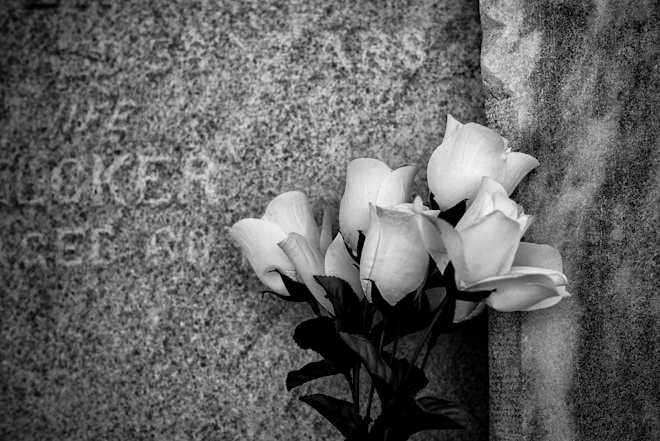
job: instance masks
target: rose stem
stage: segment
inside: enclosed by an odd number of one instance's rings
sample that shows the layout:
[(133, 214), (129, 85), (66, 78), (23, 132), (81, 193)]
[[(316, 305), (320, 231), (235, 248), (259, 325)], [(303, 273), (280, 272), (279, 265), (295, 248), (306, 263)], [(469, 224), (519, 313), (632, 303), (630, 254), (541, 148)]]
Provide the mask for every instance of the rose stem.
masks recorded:
[(421, 366), (421, 370), (424, 371), (425, 366), (428, 360), (430, 353), (432, 349), (429, 344), (428, 346), (427, 344), (427, 349), (424, 356)]
[(430, 337), (432, 329), (440, 315), (444, 307), (448, 300), (449, 296), (450, 295), (446, 295), (439, 306), (435, 312), (431, 322), (426, 331), (423, 339), (420, 343), (416, 349), (402, 382), (405, 382), (412, 370), (413, 366), (415, 366), (416, 361), (423, 347), (427, 342)]
[(402, 318), (399, 318), (399, 322), (398, 324), (397, 331), (393, 345), (392, 352), (390, 360), (390, 365), (394, 362), (398, 343), (402, 330), (403, 320)]
[[(379, 343), (378, 354), (380, 355), (382, 351), (384, 344), (385, 336), (385, 332), (388, 322), (387, 317), (383, 317), (383, 328), (381, 331), (380, 341)], [(371, 383), (368, 400), (367, 407), (366, 416), (370, 418), (370, 411), (372, 403), (374, 393), (375, 389), (375, 385), (373, 381)]]
[[(353, 368), (354, 386), (355, 391), (353, 395), (355, 405), (358, 415), (360, 415), (360, 398), (359, 400), (360, 395), (359, 386), (360, 382), (359, 379), (361, 364), (362, 363), (358, 360), (355, 367)], [(369, 313), (370, 303), (365, 301), (363, 311), (362, 328), (361, 326), (362, 333), (368, 333), (369, 329), (367, 329), (367, 320)]]

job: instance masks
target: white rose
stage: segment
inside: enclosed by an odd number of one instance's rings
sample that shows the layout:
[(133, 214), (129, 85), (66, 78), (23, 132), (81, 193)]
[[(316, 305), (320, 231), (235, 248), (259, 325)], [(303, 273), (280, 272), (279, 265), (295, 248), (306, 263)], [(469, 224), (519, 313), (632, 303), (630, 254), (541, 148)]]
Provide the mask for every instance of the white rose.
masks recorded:
[(518, 152), (512, 152), (506, 148), (506, 140), (493, 130), (475, 123), (461, 124), (448, 114), (447, 126), (442, 143), (434, 152), (429, 161), (427, 169), (428, 185), (440, 209), (447, 210), (465, 199), (471, 200), (476, 196), (483, 176), (487, 176), (502, 184), (508, 195), (512, 193), (523, 178), (540, 163), (532, 156)]
[[(391, 305), (395, 305), (408, 294), (419, 289), (425, 281), (429, 263), (429, 255), (425, 247), (418, 225), (416, 212), (412, 208), (412, 204), (402, 204), (390, 207), (381, 207), (370, 204), (370, 221), (361, 255), (360, 266), (360, 276), (366, 297), (371, 301), (372, 285), (375, 283), (383, 299)], [(436, 217), (439, 212), (435, 211)]]
[(259, 278), (270, 290), (281, 295), (289, 295), (277, 270), (291, 278), (296, 280), (295, 267), (277, 244), (286, 239), (288, 234), (294, 232), (305, 237), (318, 248), (320, 244), (320, 235), (307, 197), (304, 193), (297, 191), (290, 191), (282, 194), (273, 199), (268, 205), (264, 214), (261, 219), (249, 218), (238, 221), (229, 230), (230, 237), (241, 249)]
[(553, 305), (569, 295), (564, 288), (567, 283), (566, 275), (562, 274), (561, 259), (558, 251), (546, 245), (520, 243), (520, 240), (532, 221), (532, 217), (524, 214), (523, 209), (508, 197), (505, 189), (493, 179), (484, 177), (477, 197), (455, 228), (443, 220), (422, 215), (418, 217), (425, 246), (442, 271), (450, 260), (454, 266), (456, 287), (462, 291), (494, 291), (483, 301), (496, 310), (505, 311), (529, 310), (543, 308)]
[(345, 191), (340, 204), (339, 219), (340, 229), (347, 243), (353, 251), (357, 250), (359, 235), (359, 230), (366, 234), (366, 230), (369, 225), (369, 203), (384, 206), (401, 204), (410, 201), (410, 189), (418, 168), (414, 166), (405, 166), (393, 171), (382, 161), (371, 158), (360, 158), (353, 161), (348, 165)]

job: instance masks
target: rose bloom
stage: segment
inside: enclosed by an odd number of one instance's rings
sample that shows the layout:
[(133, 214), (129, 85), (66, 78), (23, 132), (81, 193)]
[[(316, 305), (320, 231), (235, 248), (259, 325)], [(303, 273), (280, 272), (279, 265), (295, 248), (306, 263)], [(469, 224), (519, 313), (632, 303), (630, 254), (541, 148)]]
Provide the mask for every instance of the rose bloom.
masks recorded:
[[(429, 255), (424, 244), (418, 224), (416, 212), (412, 208), (412, 204), (400, 204), (395, 206), (385, 207), (370, 205), (370, 222), (366, 235), (360, 262), (360, 277), (365, 295), (371, 301), (372, 290), (374, 282), (384, 300), (391, 305), (395, 305), (409, 293), (419, 290), (425, 281), (429, 264)], [(426, 206), (417, 209), (425, 212), (430, 216), (437, 216), (440, 212), (429, 210)]]
[(384, 206), (396, 205), (410, 201), (411, 196), (410, 191), (413, 180), (418, 170), (416, 166), (405, 166), (393, 171), (386, 164), (379, 160), (371, 158), (359, 158), (350, 162), (347, 169), (346, 184), (345, 191), (341, 200), (339, 214), (339, 221), (340, 229), (346, 242), (353, 251), (357, 251), (359, 235), (358, 231), (366, 232), (370, 222), (370, 211), (369, 204)]
[(522, 179), (540, 163), (535, 158), (524, 153), (510, 151), (507, 147), (507, 141), (493, 130), (475, 123), (462, 124), (448, 114), (447, 126), (442, 143), (433, 153), (428, 163), (427, 172), (428, 185), (440, 210), (447, 210), (463, 200), (472, 200), (476, 196), (483, 176), (492, 178), (504, 187), (507, 194), (511, 195)]
[(450, 260), (454, 267), (456, 287), (462, 291), (493, 291), (483, 302), (495, 309), (501, 311), (527, 311), (552, 306), (570, 294), (566, 291), (567, 277), (562, 273), (561, 258), (558, 251), (550, 246), (519, 242), (532, 221), (532, 217), (524, 214), (523, 209), (509, 198), (503, 186), (491, 178), (484, 177), (476, 198), (455, 228), (443, 220), (419, 214), (422, 236), (427, 249), (442, 271)]
[(313, 280), (313, 275), (326, 275), (339, 277), (350, 283), (359, 296), (361, 292), (358, 270), (344, 245), (340, 234), (332, 241), (332, 211), (326, 208), (321, 232), (317, 226), (307, 196), (298, 190), (280, 194), (269, 203), (261, 219), (248, 218), (238, 221), (229, 230), (230, 237), (241, 249), (259, 278), (269, 289), (278, 294), (286, 296), (289, 294), (277, 270), (294, 280), (305, 283), (317, 300), (327, 310), (333, 313), (333, 308), (323, 289)]

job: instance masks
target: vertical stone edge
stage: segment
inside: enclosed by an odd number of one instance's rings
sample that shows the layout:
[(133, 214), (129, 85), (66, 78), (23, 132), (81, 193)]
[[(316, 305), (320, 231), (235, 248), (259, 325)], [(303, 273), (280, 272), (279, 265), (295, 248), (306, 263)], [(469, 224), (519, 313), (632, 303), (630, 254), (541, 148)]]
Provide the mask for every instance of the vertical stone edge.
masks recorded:
[[(526, 123), (531, 105), (527, 82), (537, 57), (537, 37), (521, 38), (521, 28), (524, 17), (520, 0), (480, 0), (480, 15), (483, 35), (481, 55), (481, 68), (486, 101), (485, 105), (487, 124), (507, 139), (512, 150), (520, 150), (519, 134)], [(525, 437), (525, 410), (528, 404), (525, 378), (523, 344), (524, 313), (502, 313), (493, 311), (489, 314), (488, 325), (489, 388), (489, 441), (523, 441)]]
[(488, 346), (489, 368), (489, 437), (491, 441), (523, 441), (523, 386), (521, 364), (521, 336), (522, 318), (520, 313), (506, 313), (490, 312), (488, 319)]

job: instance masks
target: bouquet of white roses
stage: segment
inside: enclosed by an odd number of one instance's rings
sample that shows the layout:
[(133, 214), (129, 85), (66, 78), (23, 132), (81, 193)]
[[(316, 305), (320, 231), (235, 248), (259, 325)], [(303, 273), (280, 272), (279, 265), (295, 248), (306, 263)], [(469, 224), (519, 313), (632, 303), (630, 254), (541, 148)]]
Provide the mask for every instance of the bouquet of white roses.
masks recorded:
[[(272, 200), (261, 219), (243, 219), (232, 226), (230, 233), (269, 292), (285, 300), (309, 303), (316, 317), (299, 324), (293, 338), (301, 348), (315, 350), (322, 358), (288, 374), (286, 384), (288, 391), (314, 379), (342, 373), (352, 392), (352, 402), (321, 394), (300, 397), (330, 421), (347, 440), (405, 440), (418, 431), (467, 428), (468, 416), (457, 404), (435, 397), (416, 397), (429, 381), (423, 372), (429, 355), (440, 334), (454, 332), (483, 311), (486, 305), (498, 311), (528, 311), (552, 306), (568, 295), (559, 252), (550, 246), (520, 242), (533, 219), (509, 197), (521, 180), (540, 163), (529, 155), (508, 150), (506, 140), (488, 128), (472, 123), (463, 125), (449, 116), (444, 140), (431, 156), (427, 169), (431, 200), (428, 208), (418, 196), (411, 202), (410, 189), (418, 167), (406, 166), (393, 171), (381, 161), (368, 158), (354, 159), (348, 166), (345, 191), (339, 209), (339, 232), (332, 238), (333, 211), (327, 208), (319, 231), (306, 195), (296, 191), (284, 193)], [(410, 360), (396, 355), (400, 338), (421, 331), (423, 336)], [(365, 410), (360, 407), (359, 380), (361, 366), (366, 368), (372, 383)], [(370, 414), (374, 390), (381, 402), (381, 414), (373, 421)], [(417, 361), (423, 350), (425, 354), (419, 367)]]

